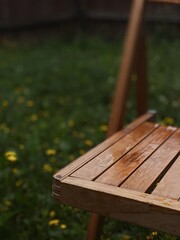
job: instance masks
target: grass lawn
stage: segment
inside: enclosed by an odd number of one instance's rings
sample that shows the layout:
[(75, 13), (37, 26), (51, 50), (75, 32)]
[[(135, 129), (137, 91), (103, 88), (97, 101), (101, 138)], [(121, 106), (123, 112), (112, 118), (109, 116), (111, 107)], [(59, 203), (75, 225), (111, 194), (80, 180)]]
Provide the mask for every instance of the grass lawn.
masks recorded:
[[(82, 154), (105, 138), (111, 101), (119, 62), (119, 56), (122, 46), (122, 39), (108, 40), (98, 36), (94, 37), (89, 37), (79, 34), (73, 38), (57, 36), (45, 40), (35, 39), (30, 41), (2, 39), (0, 45), (0, 152), (0, 190), (1, 194), (0, 203), (0, 239), (5, 240), (47, 240), (65, 240), (82, 240), (85, 232), (88, 214), (84, 212), (65, 206), (61, 206), (51, 198), (52, 176), (56, 171)], [(180, 125), (180, 94), (180, 73), (179, 68), (180, 50), (180, 37), (177, 32), (175, 37), (162, 35), (158, 32), (149, 38), (149, 57), (150, 109), (157, 109), (158, 115), (158, 120), (164, 123)], [(117, 222), (113, 220), (107, 220), (103, 238), (105, 240), (157, 239), (170, 240), (180, 239), (135, 226)], [(127, 122), (135, 116), (134, 101), (130, 99), (128, 103)]]

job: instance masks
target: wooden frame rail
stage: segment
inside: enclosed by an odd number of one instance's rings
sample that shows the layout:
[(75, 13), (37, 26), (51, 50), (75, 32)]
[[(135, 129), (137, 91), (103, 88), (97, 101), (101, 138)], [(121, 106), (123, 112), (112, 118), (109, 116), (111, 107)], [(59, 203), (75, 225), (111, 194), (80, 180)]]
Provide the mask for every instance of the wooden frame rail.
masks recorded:
[[(161, 231), (165, 231), (170, 234), (180, 235), (179, 220), (180, 205), (180, 201), (175, 201), (175, 200), (148, 194), (140, 192), (108, 185), (107, 184), (91, 182), (86, 180), (72, 177), (68, 177), (62, 181), (60, 190), (55, 186), (56, 195), (53, 196), (58, 200), (59, 198), (60, 201), (74, 207), (84, 209), (91, 212), (94, 208), (98, 209), (98, 214), (111, 217), (113, 218), (132, 223), (136, 222), (139, 225), (144, 227), (145, 226), (149, 228), (154, 228)], [(82, 201), (79, 201), (79, 197), (77, 198), (73, 198), (71, 197), (74, 192), (74, 196), (81, 196)], [(91, 234), (91, 238), (86, 238), (89, 240), (93, 239)], [(96, 197), (94, 197), (94, 192), (96, 192)], [(108, 207), (111, 202), (111, 208)]]

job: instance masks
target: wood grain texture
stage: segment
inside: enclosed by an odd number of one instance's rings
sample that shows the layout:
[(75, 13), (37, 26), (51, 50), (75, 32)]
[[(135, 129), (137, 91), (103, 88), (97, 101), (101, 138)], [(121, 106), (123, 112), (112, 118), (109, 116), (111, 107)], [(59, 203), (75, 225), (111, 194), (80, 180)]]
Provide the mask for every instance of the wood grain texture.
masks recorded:
[[(104, 221), (104, 217), (94, 213), (93, 212), (89, 218), (89, 220), (87, 230), (86, 240), (99, 240), (103, 229)], [(131, 128), (129, 125), (128, 128), (129, 133), (131, 129), (135, 129), (135, 126), (139, 126), (138, 125), (139, 120), (142, 124), (142, 120), (146, 118), (148, 114), (149, 113), (147, 113), (143, 115), (142, 116), (138, 121), (136, 120), (132, 125), (131, 123)], [(109, 127), (107, 137), (111, 136), (112, 135), (111, 126), (110, 124)], [(155, 114), (152, 114), (152, 117), (148, 118), (149, 121), (154, 121), (155, 119)], [(147, 112), (147, 108), (146, 111)], [(136, 121), (136, 125), (135, 123)], [(127, 128), (126, 129), (127, 131)]]
[[(151, 193), (158, 196), (161, 196), (178, 200), (180, 199), (180, 155), (176, 160), (175, 162), (163, 178), (158, 184), (154, 191)], [(180, 143), (180, 140), (179, 141)]]
[(102, 232), (104, 221), (104, 216), (101, 216), (97, 214), (93, 213), (92, 213), (89, 219), (88, 227), (86, 236), (86, 240), (99, 240)]
[[(157, 182), (161, 177), (164, 173), (164, 171), (166, 172), (175, 158), (179, 152), (180, 148), (180, 131), (177, 131), (160, 146), (137, 170), (120, 186), (127, 189), (130, 189), (142, 192), (146, 192), (150, 190)], [(171, 133), (173, 133), (173, 129), (172, 127)]]
[(159, 148), (162, 143), (172, 134), (172, 129), (166, 130), (166, 128), (161, 126), (153, 132), (146, 138), (130, 151), (123, 157), (118, 161), (111, 167), (96, 179), (97, 182), (99, 182), (117, 186), (123, 183), (128, 177), (131, 174), (153, 153), (157, 148)]
[(109, 216), (120, 220), (129, 222), (137, 224), (142, 226), (151, 228), (167, 232), (167, 233), (180, 235), (180, 202), (173, 200), (160, 197), (153, 195), (147, 194), (111, 186), (104, 184), (99, 183), (71, 177), (68, 177), (61, 182), (60, 183), (60, 190), (54, 187), (53, 195), (57, 200), (61, 202), (78, 208), (97, 213), (101, 215)]
[(153, 121), (155, 117), (155, 112), (149, 112), (140, 117), (135, 120), (123, 129), (107, 139), (103, 142), (98, 145), (94, 148), (89, 151), (85, 154), (74, 161), (68, 165), (57, 172), (54, 176), (54, 181), (57, 179), (62, 179), (64, 178), (75, 171), (86, 163), (90, 161), (91, 159), (95, 157), (109, 147), (122, 138), (127, 134), (139, 126), (143, 123), (147, 121)]
[(153, 131), (158, 127), (158, 125), (153, 123), (145, 122), (145, 123), (141, 125), (133, 131), (128, 134), (123, 138), (107, 149), (89, 162), (81, 168), (79, 169), (70, 176), (72, 176), (86, 179), (91, 180), (95, 178), (107, 169), (118, 160), (125, 154), (128, 152)]

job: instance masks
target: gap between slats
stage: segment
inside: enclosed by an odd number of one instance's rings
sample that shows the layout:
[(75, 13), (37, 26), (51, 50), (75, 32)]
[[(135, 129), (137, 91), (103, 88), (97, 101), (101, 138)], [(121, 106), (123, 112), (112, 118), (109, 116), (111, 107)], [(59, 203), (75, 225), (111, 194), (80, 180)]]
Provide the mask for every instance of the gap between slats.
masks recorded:
[[(130, 175), (129, 176), (120, 186), (120, 187), (143, 192), (151, 193), (155, 187), (158, 181), (160, 181), (173, 164), (175, 162), (179, 155), (179, 144), (180, 130), (177, 130), (162, 144), (161, 145), (153, 154)], [(169, 148), (170, 150), (167, 149)]]
[(150, 186), (146, 192), (147, 193), (152, 193), (153, 191), (156, 187), (158, 183), (162, 180), (165, 175), (169, 170), (175, 162), (179, 156), (179, 153), (177, 153), (172, 160), (165, 168), (160, 174), (156, 180), (155, 178), (155, 180), (152, 185), (153, 186)]
[[(141, 125), (133, 131), (126, 135), (125, 137), (121, 139), (103, 152), (80, 168), (74, 172), (71, 176), (85, 179), (89, 180), (93, 180), (95, 179), (110, 167), (117, 161), (118, 161), (120, 157), (124, 156), (126, 154), (142, 141), (159, 127), (159, 125), (157, 124), (148, 123), (146, 122)], [(121, 146), (120, 150), (118, 146), (119, 145)], [(113, 154), (115, 155), (113, 159)], [(100, 163), (103, 162), (103, 164)], [(136, 136), (136, 141), (135, 139)]]
[(158, 182), (152, 191), (152, 193), (151, 194), (159, 196), (171, 198), (177, 200), (179, 200), (180, 192), (180, 170), (180, 152), (178, 152), (178, 153), (174, 159), (173, 160), (171, 165), (168, 170), (161, 178), (162, 179), (157, 179), (160, 180), (156, 182)]

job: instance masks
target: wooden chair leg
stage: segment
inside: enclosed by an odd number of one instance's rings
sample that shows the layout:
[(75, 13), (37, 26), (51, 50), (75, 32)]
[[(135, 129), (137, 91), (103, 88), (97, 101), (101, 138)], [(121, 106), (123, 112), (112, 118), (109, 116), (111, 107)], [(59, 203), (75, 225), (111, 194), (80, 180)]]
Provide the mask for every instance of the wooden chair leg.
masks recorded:
[(88, 228), (87, 231), (86, 240), (100, 240), (101, 235), (103, 228), (104, 221), (104, 217), (94, 213), (93, 212), (89, 218)]

